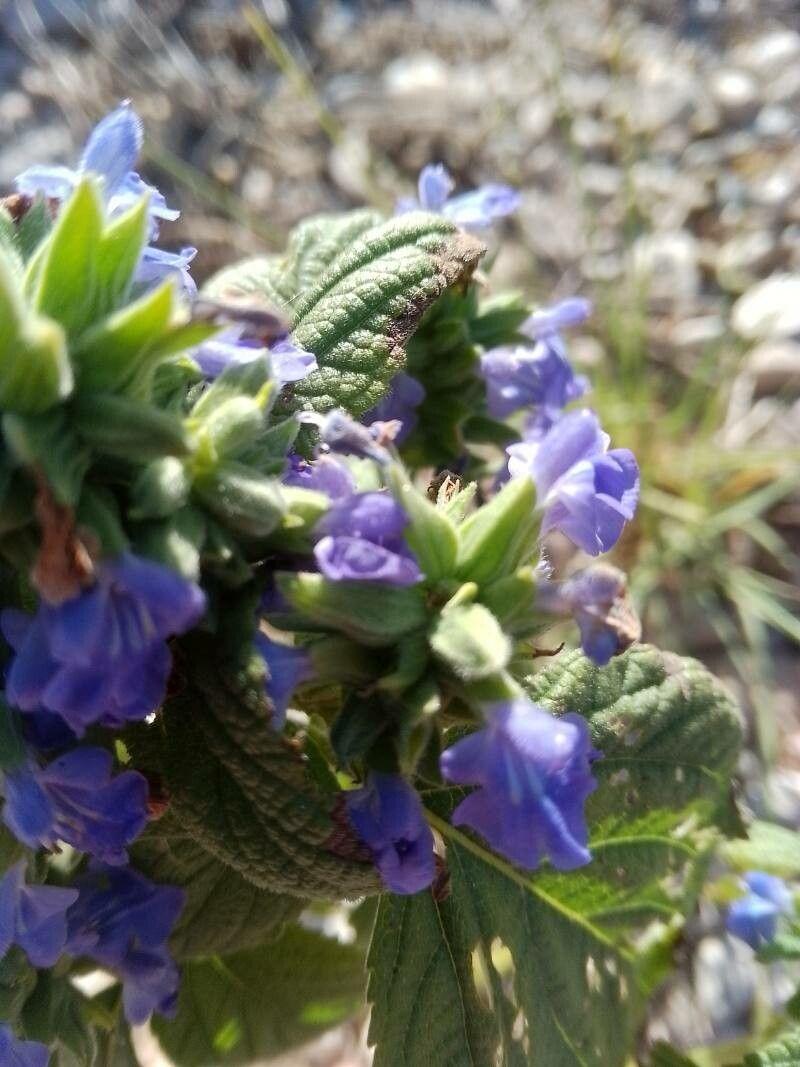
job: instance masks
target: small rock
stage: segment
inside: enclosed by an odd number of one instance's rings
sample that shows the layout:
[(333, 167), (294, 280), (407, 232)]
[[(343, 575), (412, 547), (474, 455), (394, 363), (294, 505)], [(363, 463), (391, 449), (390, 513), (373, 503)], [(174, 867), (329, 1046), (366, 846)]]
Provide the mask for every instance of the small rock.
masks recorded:
[(800, 62), (800, 33), (786, 29), (780, 29), (765, 34), (753, 41), (745, 44), (734, 50), (733, 55), (738, 63), (764, 80), (770, 80), (791, 65)]
[(692, 234), (684, 230), (657, 232), (641, 237), (635, 242), (632, 252), (632, 263), (634, 272), (647, 281), (650, 301), (669, 306), (682, 306), (693, 301), (699, 291), (700, 279), (697, 242)]
[(388, 64), (382, 76), (387, 93), (391, 96), (401, 96), (434, 91), (448, 91), (448, 65), (432, 52), (419, 52), (404, 55)]
[(737, 334), (748, 339), (787, 338), (800, 333), (800, 274), (778, 273), (751, 287), (734, 305), (731, 317), (732, 325)]
[(774, 265), (779, 252), (776, 240), (768, 231), (757, 231), (752, 233), (735, 236), (724, 243), (718, 250), (716, 261), (716, 276), (721, 287), (727, 291), (741, 293), (771, 269)]
[(744, 123), (753, 119), (760, 107), (759, 87), (756, 78), (748, 72), (732, 68), (723, 68), (716, 71), (710, 78), (708, 87), (714, 101), (728, 121), (735, 124)]
[(800, 394), (800, 343), (789, 340), (763, 342), (755, 347), (748, 356), (745, 365), (745, 370), (751, 374), (754, 380), (754, 388), (757, 395), (773, 394), (786, 392), (796, 395)]
[(669, 332), (668, 339), (672, 347), (684, 352), (700, 352), (720, 342), (725, 337), (726, 327), (723, 318), (717, 314), (695, 316), (676, 322)]

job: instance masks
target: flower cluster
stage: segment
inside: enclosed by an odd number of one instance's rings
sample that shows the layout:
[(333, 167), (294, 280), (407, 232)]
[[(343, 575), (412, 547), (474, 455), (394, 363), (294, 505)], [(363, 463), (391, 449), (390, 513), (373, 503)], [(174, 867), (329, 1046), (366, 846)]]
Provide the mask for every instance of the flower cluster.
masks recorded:
[[(591, 765), (598, 759), (585, 719), (567, 710), (558, 716), (529, 699), (517, 661), (530, 657), (530, 640), (555, 617), (574, 616), (586, 654), (603, 665), (636, 636), (625, 611), (625, 577), (604, 563), (555, 583), (545, 572), (546, 538), (558, 531), (593, 558), (613, 548), (636, 509), (640, 474), (630, 451), (612, 447), (593, 411), (570, 407), (588, 388), (569, 363), (560, 331), (585, 321), (590, 305), (577, 298), (543, 311), (505, 307), (482, 318), (462, 253), (469, 236), (454, 227), (483, 230), (518, 207), (517, 191), (495, 183), (458, 196), (444, 166), (425, 167), (415, 197), (397, 208), (440, 215), (426, 224), (457, 242), (462, 284), (440, 332), (470, 375), (465, 416), (508, 448), (488, 460), (456, 433), (452, 470), (427, 471), (416, 430), (436, 415), (437, 383), (401, 371), (393, 322), (387, 328), (393, 360), (384, 399), (360, 416), (336, 406), (338, 366), (311, 352), (317, 334), (263, 309), (196, 300), (188, 268), (194, 249), (169, 254), (155, 246), (160, 226), (178, 215), (134, 170), (142, 142), (141, 123), (126, 103), (96, 126), (76, 167), (33, 167), (18, 178), (18, 193), (47, 207), (55, 238), (81, 195), (94, 215), (93, 241), (139, 218), (127, 286), (110, 270), (102, 311), (53, 325), (69, 370), (35, 434), (24, 419), (3, 419), (0, 456), (23, 484), (24, 536), (0, 543), (0, 567), (24, 573), (0, 618), (4, 643), (0, 760), (3, 823), (20, 847), (0, 883), (0, 952), (20, 951), (36, 968), (87, 960), (118, 978), (125, 1017), (134, 1025), (176, 1009), (180, 974), (169, 949), (186, 893), (146, 878), (147, 824), (171, 804), (195, 768), (186, 766), (165, 788), (137, 748), (159, 747), (201, 683), (195, 648), (211, 649), (234, 664), (198, 712), (219, 727), (220, 773), (233, 776), (251, 733), (283, 758), (331, 803), (330, 852), (345, 834), (348, 856), (398, 894), (416, 893), (431, 885), (442, 864), (418, 780), (435, 788), (459, 833), (476, 833), (509, 862), (531, 871), (546, 863), (566, 872), (591, 861), (585, 804), (596, 785)], [(42, 1047), (0, 1027), (1, 1061), (40, 1064)], [(337, 329), (368, 345), (370, 331), (335, 317)], [(427, 225), (417, 217), (384, 221), (394, 234)], [(306, 762), (296, 758), (315, 730), (325, 734)], [(247, 790), (257, 791), (263, 768), (247, 764)], [(268, 706), (273, 730), (293, 733), (290, 745), (263, 728)], [(228, 841), (202, 850), (221, 863)], [(279, 829), (282, 808), (269, 803), (270, 818)], [(70, 316), (55, 298), (44, 310)]]
[(774, 940), (780, 919), (795, 914), (793, 893), (782, 879), (762, 871), (749, 871), (743, 878), (745, 895), (734, 901), (729, 907), (726, 920), (727, 931), (744, 941), (755, 950)]

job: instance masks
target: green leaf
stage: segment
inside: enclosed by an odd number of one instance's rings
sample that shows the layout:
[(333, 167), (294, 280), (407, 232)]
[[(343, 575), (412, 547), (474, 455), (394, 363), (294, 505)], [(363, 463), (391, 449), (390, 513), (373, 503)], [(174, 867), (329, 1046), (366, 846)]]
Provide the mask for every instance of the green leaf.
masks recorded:
[(184, 465), (177, 457), (165, 456), (149, 463), (141, 472), (134, 482), (131, 489), (131, 507), (128, 512), (133, 519), (166, 517), (181, 508), (187, 501), (191, 487), (189, 477)]
[(13, 946), (0, 959), (0, 1021), (16, 1022), (28, 998), (36, 985), (37, 973), (28, 961), (23, 951)]
[[(648, 995), (664, 972), (666, 939), (675, 935), (675, 920), (692, 907), (724, 807), (741, 736), (740, 722), (729, 697), (701, 665), (643, 647), (629, 652), (601, 670), (577, 654), (569, 654), (526, 681), (534, 698), (557, 713), (571, 709), (587, 716), (594, 742), (605, 756), (593, 766), (599, 785), (587, 804), (593, 862), (585, 868), (560, 874), (547, 866), (532, 874), (517, 870), (475, 837), (452, 827), (447, 817), (463, 791), (434, 789), (423, 796), (432, 822), (446, 842), (451, 894), (443, 901), (426, 892), (407, 898), (382, 898), (371, 955), (372, 1041), (378, 1044), (374, 1067), (415, 1067), (422, 1062), (454, 1066), (503, 1063), (549, 1067), (623, 1067)], [(643, 948), (642, 927), (656, 918), (661, 932)]]
[[(371, 864), (346, 858), (332, 847), (343, 834), (331, 811), (336, 801), (317, 790), (302, 758), (270, 724), (271, 709), (265, 691), (265, 664), (259, 655), (241, 648), (236, 633), (194, 636), (181, 642), (177, 657), (183, 677), (183, 689), (166, 703), (160, 722), (152, 728), (141, 726), (125, 736), (136, 765), (159, 777), (169, 798), (170, 814), (183, 835), (197, 842), (204, 850), (261, 889), (307, 898), (336, 899), (377, 889), (377, 877)], [(239, 626), (240, 613), (234, 601), (219, 606), (219, 615), (228, 627)], [(244, 597), (240, 624), (251, 638), (254, 605)]]
[(171, 950), (178, 959), (229, 953), (263, 944), (287, 923), (297, 917), (304, 904), (302, 898), (272, 892), (255, 886), (230, 867), (218, 861), (191, 837), (183, 835), (180, 827), (169, 813), (149, 828), (145, 835), (136, 842), (132, 852), (136, 868), (158, 883), (178, 885), (186, 891), (186, 901), (170, 941)]
[(536, 490), (533, 482), (527, 478), (515, 478), (508, 482), (490, 502), (479, 508), (459, 528), (458, 576), (483, 584), (514, 572), (534, 547), (537, 524), (535, 517)]
[(52, 229), (53, 221), (45, 199), (40, 196), (18, 222), (16, 228), (17, 245), (24, 261), (27, 262), (33, 256)]
[(196, 479), (193, 488), (196, 495), (219, 522), (240, 536), (258, 539), (265, 538), (277, 528), (286, 510), (286, 505), (279, 482), (275, 479), (262, 477), (247, 467), (233, 462), (227, 462), (215, 471)]
[(103, 226), (103, 210), (96, 182), (86, 178), (75, 189), (62, 208), (48, 240), (28, 266), (28, 277), (32, 287), (32, 303), (35, 310), (59, 323), (71, 340), (76, 340), (94, 320), (100, 294), (98, 268), (98, 254)]
[(18, 461), (28, 468), (41, 470), (54, 494), (63, 504), (74, 505), (78, 500), (83, 480), (90, 463), (89, 451), (77, 436), (71, 422), (62, 408), (45, 414), (28, 416), (5, 414), (2, 423), (4, 435), (10, 449)]
[(289, 313), (292, 304), (317, 282), (337, 256), (348, 249), (359, 236), (382, 222), (383, 216), (368, 208), (345, 213), (317, 215), (303, 221), (292, 231), (285, 254), (255, 257), (224, 269), (206, 283), (204, 294), (222, 301), (241, 302), (243, 298), (261, 298), (267, 306)]
[(746, 1055), (743, 1060), (742, 1067), (796, 1067), (800, 1061), (800, 1028), (794, 1028), (770, 1043), (760, 1050)]
[(786, 878), (800, 877), (800, 834), (796, 831), (768, 822), (757, 820), (748, 829), (748, 836), (746, 840), (738, 839), (725, 842), (721, 849), (724, 859), (738, 871), (761, 870)]
[(365, 980), (363, 953), (357, 945), (345, 945), (298, 927), (292, 927), (270, 945), (228, 956), (189, 963), (183, 969), (177, 1015), (171, 1021), (157, 1015), (152, 1025), (165, 1051), (178, 1067), (223, 1067), (230, 1064), (247, 1064), (277, 1055), (300, 1044), (353, 1015), (362, 1005)]
[(458, 537), (455, 526), (445, 513), (431, 503), (412, 485), (407, 475), (401, 468), (395, 467), (390, 473), (391, 486), (395, 497), (408, 516), (409, 524), (405, 532), (406, 541), (418, 560), (421, 569), (430, 583), (453, 575), (458, 549)]
[(149, 197), (141, 197), (130, 209), (112, 220), (101, 235), (96, 256), (97, 292), (93, 318), (97, 321), (118, 308), (129, 294), (141, 253), (147, 239), (149, 216)]
[(360, 415), (384, 396), (390, 380), (405, 364), (404, 346), (425, 310), (449, 287), (470, 277), (484, 247), (443, 218), (415, 213), (395, 218), (371, 229), (332, 262), (317, 284), (298, 301), (294, 326), (295, 342), (315, 354), (320, 369), (294, 386), (292, 403), (322, 411), (339, 406)]
[(161, 360), (162, 356), (155, 346), (161, 336), (170, 326), (174, 312), (175, 288), (169, 280), (107, 317), (85, 335), (72, 353), (82, 390), (105, 392), (116, 392), (128, 390)]
[(430, 637), (431, 648), (436, 656), (460, 678), (468, 681), (487, 677), (501, 670), (508, 664), (511, 653), (511, 643), (490, 611), (481, 604), (467, 604), (445, 609), (437, 621)]
[(96, 1049), (93, 1033), (87, 1023), (83, 1008), (84, 999), (66, 978), (58, 976), (49, 971), (39, 971), (35, 988), (26, 1000), (20, 1016), (24, 1034), (27, 1039), (46, 1043), (55, 1053), (54, 1067), (89, 1067), (92, 1063)]
[(143, 464), (149, 460), (167, 455), (184, 456), (192, 450), (189, 438), (180, 419), (171, 412), (166, 412), (140, 401), (104, 393), (81, 395), (75, 403), (73, 424), (81, 437), (97, 452)]
[(199, 580), (201, 550), (206, 539), (207, 523), (202, 513), (194, 507), (187, 506), (174, 513), (166, 521), (145, 524), (138, 529), (135, 541), (137, 549), (144, 555), (160, 562), (192, 581)]
[(307, 629), (327, 628), (339, 631), (366, 645), (379, 647), (394, 644), (396, 640), (425, 625), (427, 618), (424, 595), (419, 587), (396, 587), (367, 582), (330, 582), (321, 575), (308, 573), (278, 575), (278, 587), (293, 609), (303, 615), (308, 621)]
[(73, 379), (63, 330), (56, 322), (30, 311), (24, 304), (14, 264), (4, 252), (0, 256), (0, 407), (25, 414), (34, 414), (45, 410), (67, 396), (72, 389)]
[(96, 1042), (96, 1051), (91, 1067), (141, 1067), (140, 1062), (132, 1046), (129, 1027), (120, 1019), (111, 1029), (106, 1030), (98, 1029), (95, 1034)]

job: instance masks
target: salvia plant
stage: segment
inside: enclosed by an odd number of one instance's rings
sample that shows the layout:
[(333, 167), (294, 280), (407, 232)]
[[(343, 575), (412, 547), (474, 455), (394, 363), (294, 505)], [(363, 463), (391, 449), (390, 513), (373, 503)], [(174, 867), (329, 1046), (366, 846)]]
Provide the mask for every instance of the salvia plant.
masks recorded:
[[(721, 834), (743, 834), (730, 795), (741, 725), (729, 698), (702, 666), (643, 645), (622, 572), (596, 559), (614, 547), (635, 514), (640, 480), (634, 455), (609, 440), (585, 398), (590, 385), (570, 367), (562, 334), (592, 310), (579, 298), (536, 310), (518, 296), (494, 293), (482, 264), (518, 194), (499, 184), (456, 195), (445, 168), (430, 165), (391, 218), (370, 209), (309, 218), (291, 233), (285, 252), (231, 265), (198, 292), (189, 272), (194, 249), (161, 250), (158, 226), (177, 215), (135, 171), (142, 127), (128, 104), (97, 125), (76, 167), (33, 166), (19, 177), (0, 214), (0, 575), (4, 669), (1, 723), (0, 1062), (28, 1067), (134, 1064), (129, 1027), (148, 1022), (176, 1065), (243, 1064), (290, 1047), (369, 1005), (376, 1067), (623, 1066), (638, 1046), (649, 995), (668, 973)], [(729, 892), (728, 929), (760, 951), (794, 939), (792, 892), (768, 871), (752, 871)], [(347, 911), (349, 938), (330, 938), (324, 928), (333, 903)], [(549, 628), (572, 620), (579, 650), (561, 651)], [(568, 562), (567, 544), (589, 564)]]

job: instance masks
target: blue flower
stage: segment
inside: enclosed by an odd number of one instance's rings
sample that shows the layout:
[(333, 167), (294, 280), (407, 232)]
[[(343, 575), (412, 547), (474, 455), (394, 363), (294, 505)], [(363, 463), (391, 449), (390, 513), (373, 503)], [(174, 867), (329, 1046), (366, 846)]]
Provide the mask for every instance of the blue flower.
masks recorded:
[(351, 822), (360, 839), (371, 849), (375, 863), (387, 888), (398, 894), (413, 894), (429, 886), (434, 878), (435, 868), (432, 833), (425, 819), (419, 797), (410, 785), (399, 775), (371, 772), (364, 787), (346, 793), (347, 811)]
[(574, 297), (563, 300), (548, 308), (539, 309), (531, 314), (520, 327), (520, 332), (536, 340), (559, 335), (560, 331), (567, 328), (583, 324), (590, 316), (593, 310), (591, 302), (584, 298)]
[(322, 455), (311, 461), (293, 454), (288, 457), (289, 468), (283, 477), (283, 482), (287, 485), (309, 489), (323, 493), (333, 500), (351, 496), (356, 492), (355, 481), (345, 465), (331, 456)]
[(76, 169), (60, 166), (37, 165), (27, 169), (14, 180), (18, 193), (31, 196), (41, 194), (48, 198), (60, 201), (66, 199), (85, 176), (94, 175), (103, 178), (103, 192), (110, 214), (118, 214), (128, 209), (143, 195), (150, 194), (149, 212), (151, 220), (151, 236), (157, 234), (157, 220), (176, 220), (179, 215), (179, 211), (168, 208), (163, 196), (153, 187), (144, 182), (134, 170), (143, 144), (143, 132), (141, 120), (126, 101), (105, 117), (92, 131)]
[(5, 771), (3, 820), (18, 840), (32, 848), (54, 848), (61, 840), (110, 864), (121, 864), (127, 861), (126, 847), (142, 832), (147, 820), (147, 782), (140, 773), (130, 770), (112, 777), (113, 758), (101, 748), (81, 747), (62, 755), (43, 768), (31, 760)]
[(189, 271), (189, 266), (197, 254), (197, 249), (191, 246), (185, 247), (178, 252), (172, 252), (148, 245), (143, 250), (136, 272), (136, 280), (143, 285), (148, 286), (158, 285), (168, 278), (173, 278), (182, 292), (190, 299), (197, 294), (197, 286)]
[(773, 940), (776, 934), (779, 917), (794, 914), (794, 902), (792, 892), (785, 882), (779, 878), (760, 871), (752, 871), (745, 875), (743, 881), (749, 892), (743, 897), (733, 902), (728, 909), (726, 924), (728, 932), (743, 940), (753, 948), (757, 949)]
[(220, 375), (227, 367), (246, 364), (269, 354), (271, 374), (280, 387), (302, 380), (319, 368), (315, 356), (296, 345), (288, 337), (275, 341), (266, 349), (259, 341), (245, 335), (245, 326), (238, 324), (226, 328), (194, 349), (191, 355), (205, 376), (212, 379)]
[(10, 1026), (0, 1023), (0, 1063), (5, 1067), (47, 1067), (50, 1060), (50, 1050), (43, 1043), (32, 1041), (24, 1041), (16, 1038)]
[(639, 496), (639, 470), (634, 455), (627, 449), (608, 450), (609, 438), (601, 429), (596, 414), (588, 409), (565, 414), (540, 440), (517, 443), (507, 449), (510, 477), (531, 476), (536, 484), (540, 507), (544, 509), (542, 536), (556, 528), (591, 556), (611, 549), (619, 538), (625, 523), (633, 517)]
[(185, 632), (198, 622), (205, 610), (205, 596), (199, 587), (165, 566), (127, 553), (97, 564), (94, 585), (58, 605), (42, 602), (33, 618), (13, 609), (0, 613), (3, 634), (16, 653), (7, 672), (6, 695), (11, 704), (25, 712), (44, 710), (58, 713), (79, 737), (93, 723), (116, 726), (145, 717), (162, 703), (172, 662), (165, 638)]
[(317, 524), (317, 532), (323, 535), (314, 547), (314, 555), (322, 575), (333, 581), (373, 581), (398, 586), (415, 584), (423, 579), (422, 573), (402, 534), (409, 520), (400, 505), (385, 492), (368, 492), (337, 500)]
[(299, 417), (301, 422), (318, 428), (321, 443), (333, 452), (364, 458), (369, 458), (383, 464), (389, 460), (390, 456), (383, 443), (385, 436), (383, 423), (370, 426), (357, 422), (341, 409), (334, 409), (323, 415), (313, 412), (302, 412)]
[[(142, 122), (128, 102), (124, 102), (102, 120), (91, 133), (76, 169), (60, 166), (38, 165), (27, 169), (15, 179), (17, 191), (28, 196), (43, 195), (51, 200), (62, 201), (68, 198), (82, 179), (88, 175), (100, 177), (103, 183), (102, 191), (108, 213), (112, 217), (129, 209), (143, 196), (148, 195), (149, 235), (152, 240), (157, 239), (160, 221), (173, 221), (179, 217), (179, 211), (169, 208), (162, 194), (144, 181), (134, 169), (141, 151), (143, 140)], [(187, 269), (197, 250), (189, 246), (174, 254), (148, 245), (143, 251), (136, 273), (136, 281), (145, 286), (156, 284), (171, 276), (175, 278), (180, 288), (189, 296), (196, 294), (196, 286)]]
[(418, 420), (416, 410), (425, 399), (426, 393), (421, 383), (404, 372), (398, 372), (392, 380), (386, 396), (362, 418), (366, 424), (400, 422), (400, 429), (394, 436), (394, 441), (399, 444), (406, 440), (417, 424)]
[(285, 724), (288, 704), (296, 687), (311, 676), (311, 661), (306, 649), (279, 644), (269, 639), (265, 634), (258, 632), (255, 639), (256, 646), (267, 666), (268, 676), (266, 683), (266, 691), (273, 705), (272, 725), (277, 729), (282, 729)]
[(442, 164), (429, 164), (419, 173), (417, 197), (402, 198), (397, 205), (397, 213), (401, 214), (416, 210), (422, 210), (443, 215), (457, 225), (470, 229), (484, 228), (496, 220), (517, 211), (520, 203), (520, 194), (510, 186), (498, 183), (488, 183), (472, 191), (456, 196), (451, 196), (454, 186), (453, 178)]
[(145, 1022), (154, 1011), (170, 1015), (176, 1006), (180, 973), (169, 953), (167, 942), (184, 904), (185, 893), (177, 887), (156, 885), (129, 868), (107, 868), (95, 863), (79, 885), (79, 897), (68, 913), (67, 951), (76, 956), (87, 956), (119, 977), (123, 984), (123, 1006), (128, 1023), (137, 1025)]
[(583, 395), (589, 389), (585, 377), (575, 374), (563, 350), (563, 346), (552, 337), (541, 341), (532, 347), (520, 345), (504, 345), (486, 351), (481, 357), (481, 370), (487, 386), (487, 404), (489, 412), (494, 418), (502, 419), (523, 408), (533, 408), (537, 427), (544, 422), (547, 429), (556, 421), (567, 404)]
[(0, 959), (14, 943), (23, 950), (34, 967), (44, 968), (53, 966), (63, 951), (67, 935), (66, 910), (78, 898), (77, 890), (35, 885), (29, 887), (25, 881), (26, 862), (21, 860), (9, 869), (0, 882)]
[(486, 727), (458, 741), (441, 755), (440, 765), (443, 776), (454, 783), (479, 785), (453, 812), (452, 821), (455, 825), (467, 825), (484, 837), (494, 849), (524, 868), (535, 869), (546, 855), (559, 870), (569, 870), (591, 862), (584, 810), (585, 799), (597, 787), (589, 766), (601, 754), (592, 748), (585, 719), (571, 713), (557, 719), (525, 698), (489, 707)]
[(546, 611), (561, 615), (572, 615), (579, 627), (582, 649), (587, 656), (600, 666), (606, 665), (612, 657), (623, 651), (640, 638), (640, 626), (633, 610), (626, 610), (627, 582), (624, 573), (607, 564), (598, 564), (579, 572), (562, 582), (540, 581), (537, 587), (537, 606)]

